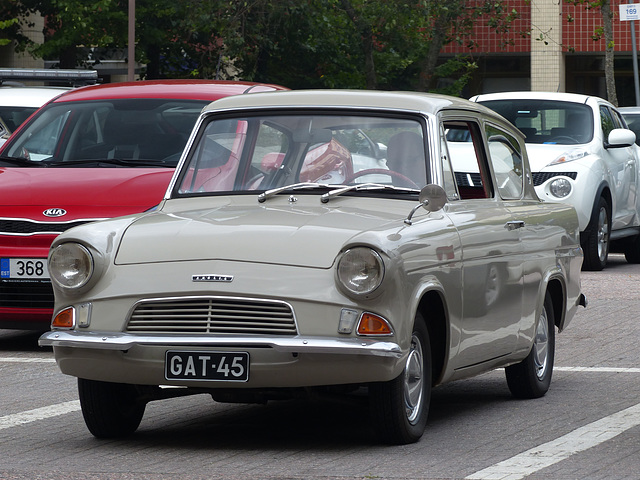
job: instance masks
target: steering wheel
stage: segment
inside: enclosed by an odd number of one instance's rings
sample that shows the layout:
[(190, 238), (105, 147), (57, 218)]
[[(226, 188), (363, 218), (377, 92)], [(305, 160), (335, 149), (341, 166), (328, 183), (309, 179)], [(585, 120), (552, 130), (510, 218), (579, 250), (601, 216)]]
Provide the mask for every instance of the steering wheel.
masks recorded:
[(357, 178), (365, 175), (374, 174), (379, 174), (388, 175), (392, 177), (396, 178), (413, 188), (419, 189), (420, 188), (414, 181), (402, 174), (392, 170), (383, 169), (379, 168), (375, 168), (371, 169), (367, 169), (356, 172), (351, 175), (345, 179), (345, 183), (350, 183)]
[(579, 142), (575, 138), (568, 136), (558, 136), (550, 139), (549, 142), (556, 142), (560, 141), (564, 143), (574, 144), (578, 144)]

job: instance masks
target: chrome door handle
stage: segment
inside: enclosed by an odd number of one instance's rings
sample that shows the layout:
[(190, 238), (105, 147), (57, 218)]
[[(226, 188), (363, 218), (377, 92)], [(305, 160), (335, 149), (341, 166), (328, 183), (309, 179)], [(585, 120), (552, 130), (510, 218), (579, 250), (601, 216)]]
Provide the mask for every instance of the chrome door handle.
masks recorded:
[(526, 222), (522, 221), (510, 221), (505, 224), (507, 230), (511, 231), (522, 228), (524, 228)]

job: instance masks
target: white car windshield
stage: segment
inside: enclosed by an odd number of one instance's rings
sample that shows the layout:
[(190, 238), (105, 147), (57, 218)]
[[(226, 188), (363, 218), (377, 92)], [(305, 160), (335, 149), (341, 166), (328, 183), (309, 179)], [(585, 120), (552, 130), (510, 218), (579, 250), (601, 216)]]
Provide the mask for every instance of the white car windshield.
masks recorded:
[(178, 177), (174, 194), (179, 196), (234, 191), (262, 191), (299, 183), (330, 185), (372, 183), (417, 189), (427, 184), (427, 144), (422, 123), (415, 118), (391, 117), (330, 113), (305, 113), (299, 114), (284, 114), (256, 115), (231, 118), (222, 116), (210, 116), (209, 121), (202, 126), (185, 164)]
[(480, 102), (503, 116), (520, 129), (526, 135), (526, 143), (543, 144), (557, 144), (568, 145), (589, 143), (593, 138), (594, 120), (591, 108), (583, 104), (571, 102), (552, 100), (520, 99), (511, 99), (507, 100), (493, 100)]

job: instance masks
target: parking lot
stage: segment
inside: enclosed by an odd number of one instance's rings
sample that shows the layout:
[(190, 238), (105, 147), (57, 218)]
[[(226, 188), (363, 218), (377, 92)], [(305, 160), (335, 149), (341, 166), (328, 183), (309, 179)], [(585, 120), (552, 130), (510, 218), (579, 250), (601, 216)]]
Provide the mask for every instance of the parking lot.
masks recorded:
[(14, 331), (0, 331), (0, 479), (135, 479), (139, 480), (224, 478), (229, 479), (363, 479), (368, 478), (413, 479), (637, 479), (640, 468), (640, 337), (638, 283), (640, 279), (640, 265), (628, 265), (621, 256), (614, 256), (604, 272), (582, 273), (583, 290), (589, 301), (588, 309), (581, 309), (567, 330), (557, 336), (556, 366), (550, 392), (540, 400), (519, 401), (511, 399), (502, 370), (435, 389), (427, 429), (420, 443), (397, 447), (380, 446), (373, 439), (365, 410), (356, 402), (289, 401), (264, 405), (216, 404), (206, 395), (150, 403), (138, 432), (126, 440), (98, 441), (87, 432), (77, 399), (75, 380), (59, 373), (50, 350), (37, 347), (37, 334)]

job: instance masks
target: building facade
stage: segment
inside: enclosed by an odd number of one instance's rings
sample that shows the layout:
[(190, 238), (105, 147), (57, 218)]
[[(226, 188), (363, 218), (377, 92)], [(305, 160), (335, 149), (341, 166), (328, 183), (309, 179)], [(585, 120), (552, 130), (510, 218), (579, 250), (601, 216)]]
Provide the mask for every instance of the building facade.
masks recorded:
[[(588, 9), (583, 5), (574, 5), (563, 0), (507, 0), (510, 9), (517, 9), (519, 17), (511, 26), (509, 33), (501, 36), (494, 33), (488, 26), (486, 20), (478, 22), (472, 38), (478, 46), (471, 52), (479, 67), (465, 94), (470, 95), (510, 90), (525, 90), (571, 92), (590, 94), (606, 98), (605, 74), (604, 70), (605, 40), (597, 35), (603, 24), (602, 15), (599, 8)], [(631, 31), (632, 25), (636, 30), (636, 42), (640, 37), (638, 32), (640, 22), (620, 20), (619, 4), (634, 3), (621, 0), (611, 0), (615, 51), (615, 71), (618, 102), (621, 106), (636, 105), (634, 82)], [(469, 53), (467, 49), (451, 45), (444, 48), (443, 55), (451, 55)]]

